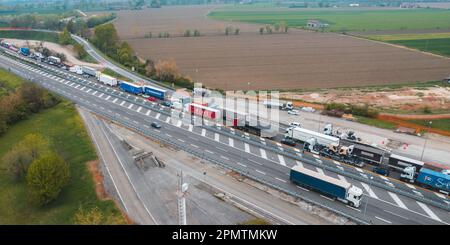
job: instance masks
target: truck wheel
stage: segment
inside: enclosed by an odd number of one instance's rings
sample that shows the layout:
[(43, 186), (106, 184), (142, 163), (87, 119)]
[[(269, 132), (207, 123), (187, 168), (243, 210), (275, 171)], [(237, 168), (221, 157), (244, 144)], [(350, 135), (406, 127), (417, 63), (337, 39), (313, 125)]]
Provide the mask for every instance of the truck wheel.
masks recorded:
[(353, 202), (349, 202), (349, 206), (352, 207), (354, 207), (354, 203)]

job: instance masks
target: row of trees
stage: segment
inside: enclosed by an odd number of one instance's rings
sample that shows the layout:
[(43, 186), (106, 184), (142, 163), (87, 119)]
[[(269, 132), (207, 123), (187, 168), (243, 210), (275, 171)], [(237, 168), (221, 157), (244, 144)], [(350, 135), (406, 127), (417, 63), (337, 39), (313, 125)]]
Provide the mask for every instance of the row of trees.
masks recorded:
[(259, 32), (260, 34), (264, 34), (264, 32), (268, 34), (271, 34), (275, 32), (278, 33), (287, 33), (289, 28), (287, 23), (285, 21), (281, 21), (271, 25), (267, 25), (263, 27), (260, 27)]
[(240, 31), (240, 28), (231, 26), (227, 26), (225, 29), (225, 35), (228, 35), (226, 36), (234, 34), (235, 35), (239, 35)]
[(24, 139), (15, 145), (3, 156), (2, 161), (5, 165), (7, 171), (16, 182), (26, 181), (28, 189), (30, 201), (39, 206), (45, 205), (56, 199), (63, 188), (68, 183), (70, 175), (69, 167), (65, 161), (54, 151), (50, 141), (42, 135), (36, 134), (29, 134), (24, 137)]
[(91, 42), (99, 49), (111, 58), (125, 66), (133, 69), (142, 75), (165, 82), (172, 83), (176, 85), (189, 88), (193, 88), (193, 81), (180, 75), (178, 68), (174, 60), (157, 61), (156, 64), (153, 60), (149, 59), (142, 61), (136, 56), (135, 52), (127, 42), (122, 42), (120, 41), (116, 30), (113, 24), (104, 24), (106, 25), (97, 26), (94, 30), (94, 34), (91, 39)]
[[(38, 112), (44, 109), (52, 107), (60, 102), (60, 99), (43, 89), (34, 84), (26, 82), (14, 91), (0, 98), (0, 135), (6, 132), (9, 126), (14, 124), (22, 120), (27, 118), (30, 114)], [(1, 79), (0, 82), (1, 85)]]

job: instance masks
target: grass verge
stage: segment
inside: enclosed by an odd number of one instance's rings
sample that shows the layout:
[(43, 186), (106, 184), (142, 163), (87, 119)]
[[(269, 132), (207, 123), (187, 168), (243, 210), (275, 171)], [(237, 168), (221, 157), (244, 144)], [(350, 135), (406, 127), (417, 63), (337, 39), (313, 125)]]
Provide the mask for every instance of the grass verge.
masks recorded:
[(429, 125), (430, 120), (432, 122), (431, 127), (432, 128), (438, 129), (450, 132), (450, 119), (446, 118), (448, 119), (442, 119), (424, 120), (409, 120), (409, 122), (415, 123), (420, 125), (427, 126), (427, 128), (430, 124)]
[(393, 130), (397, 128), (397, 126), (395, 123), (383, 121), (378, 119), (363, 117), (359, 116), (355, 116), (357, 122), (368, 125), (373, 126), (380, 128)]

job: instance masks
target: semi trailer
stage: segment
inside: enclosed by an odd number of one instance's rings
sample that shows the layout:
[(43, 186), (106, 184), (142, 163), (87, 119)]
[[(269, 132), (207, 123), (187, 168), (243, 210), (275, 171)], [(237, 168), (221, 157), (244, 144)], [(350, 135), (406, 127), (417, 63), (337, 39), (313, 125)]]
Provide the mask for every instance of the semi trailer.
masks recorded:
[(98, 72), (96, 69), (85, 66), (83, 66), (81, 67), (82, 73), (89, 75), (93, 77), (96, 77), (97, 76), (97, 72)]
[(147, 85), (143, 87), (143, 93), (147, 94), (148, 95), (156, 98), (160, 100), (166, 100), (167, 96), (167, 90), (161, 89)]
[(143, 87), (139, 85), (131, 83), (124, 81), (120, 81), (120, 89), (126, 92), (131, 93), (136, 95), (144, 93), (143, 92)]
[(361, 189), (345, 181), (338, 179), (333, 178), (324, 174), (307, 169), (303, 167), (297, 166), (293, 166), (290, 171), (290, 180), (294, 183), (301, 186), (314, 190), (336, 199), (353, 207), (358, 208), (361, 202), (361, 198), (363, 193)]
[(108, 75), (101, 73), (100, 72), (97, 76), (97, 80), (102, 83), (106, 85), (113, 86), (117, 86), (117, 79)]
[(292, 110), (293, 108), (293, 104), (292, 102), (288, 102), (277, 100), (265, 100), (264, 102), (263, 100), (263, 105), (267, 107), (268, 108), (276, 108), (284, 110)]

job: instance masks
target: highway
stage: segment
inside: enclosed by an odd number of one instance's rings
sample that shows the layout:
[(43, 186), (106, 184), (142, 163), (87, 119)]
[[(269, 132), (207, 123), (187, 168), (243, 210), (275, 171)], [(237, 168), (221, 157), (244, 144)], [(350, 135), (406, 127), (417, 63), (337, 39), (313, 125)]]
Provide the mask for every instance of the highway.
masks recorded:
[[(296, 152), (304, 160), (299, 160), (279, 154), (275, 151), (256, 144), (250, 144), (230, 136), (224, 131), (229, 129), (222, 128), (219, 133), (213, 128), (193, 126), (181, 120), (172, 120), (171, 116), (162, 112), (159, 105), (148, 102), (144, 102), (138, 97), (130, 96), (116, 90), (70, 75), (70, 80), (60, 76), (55, 76), (51, 72), (1, 56), (0, 65), (7, 68), (19, 75), (32, 80), (88, 109), (105, 113), (119, 121), (126, 121), (129, 126), (142, 128), (170, 142), (176, 142), (189, 152), (199, 152), (205, 158), (224, 162), (230, 166), (247, 173), (262, 182), (290, 191), (307, 200), (311, 200), (343, 213), (377, 224), (449, 224), (450, 218), (447, 211), (419, 202), (412, 198), (396, 194), (375, 186), (368, 181), (364, 182), (348, 178), (309, 163), (311, 159), (320, 164), (328, 162), (311, 155), (306, 155)], [(363, 189), (366, 195), (363, 199), (363, 205), (358, 209), (354, 209), (311, 191), (302, 189), (290, 183), (288, 175), (290, 166), (301, 164), (310, 169), (324, 173), (335, 178), (343, 178), (347, 181)], [(154, 121), (159, 121), (164, 127), (160, 130), (150, 129), (149, 124)]]
[(141, 81), (139, 82), (144, 82), (145, 85), (150, 85), (158, 88), (171, 90), (166, 87), (161, 85), (163, 83), (150, 79), (145, 79), (115, 64), (104, 57), (99, 53), (97, 51), (93, 46), (93, 45), (81, 37), (72, 34), (72, 38), (76, 41), (84, 46), (86, 51), (98, 62), (104, 66), (108, 68), (125, 77), (127, 77), (131, 79), (136, 82)]

